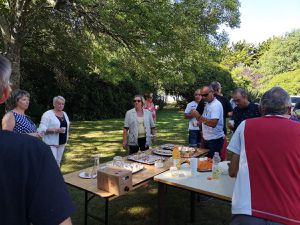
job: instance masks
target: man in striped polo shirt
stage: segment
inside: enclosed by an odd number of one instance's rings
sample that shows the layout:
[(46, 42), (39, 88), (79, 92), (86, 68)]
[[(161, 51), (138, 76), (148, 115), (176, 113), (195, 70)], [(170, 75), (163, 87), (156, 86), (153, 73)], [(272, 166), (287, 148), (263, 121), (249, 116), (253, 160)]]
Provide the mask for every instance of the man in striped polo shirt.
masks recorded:
[(233, 153), (229, 169), (229, 175), (236, 178), (232, 201), (232, 212), (233, 216), (231, 225), (271, 225), (280, 224), (293, 225), (300, 224), (300, 124), (294, 121), (290, 120), (288, 115), (291, 109), (291, 102), (288, 93), (283, 89), (279, 87), (274, 87), (263, 94), (260, 104), (261, 111), (264, 117), (248, 119), (242, 122), (233, 135), (228, 148)]

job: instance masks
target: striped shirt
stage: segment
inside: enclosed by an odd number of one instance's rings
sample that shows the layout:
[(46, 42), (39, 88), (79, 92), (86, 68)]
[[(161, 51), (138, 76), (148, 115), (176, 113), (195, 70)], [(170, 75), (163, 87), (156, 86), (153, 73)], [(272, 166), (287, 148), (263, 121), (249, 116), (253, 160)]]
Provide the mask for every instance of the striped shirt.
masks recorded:
[(34, 123), (30, 118), (29, 116), (17, 113), (13, 111), (12, 112), (15, 118), (15, 126), (13, 130), (13, 132), (18, 133), (32, 133), (36, 132), (37, 129), (35, 124)]

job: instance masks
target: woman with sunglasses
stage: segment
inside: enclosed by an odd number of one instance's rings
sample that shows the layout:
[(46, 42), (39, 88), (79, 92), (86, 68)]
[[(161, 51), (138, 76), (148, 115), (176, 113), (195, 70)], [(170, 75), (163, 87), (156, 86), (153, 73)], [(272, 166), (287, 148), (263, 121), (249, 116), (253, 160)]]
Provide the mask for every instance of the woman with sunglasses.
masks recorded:
[(152, 114), (149, 110), (143, 108), (143, 97), (140, 95), (135, 95), (133, 100), (134, 108), (126, 112), (123, 131), (123, 148), (125, 149), (129, 148), (129, 154), (133, 154), (139, 151), (139, 150), (144, 151), (148, 149), (151, 144), (151, 137), (155, 137), (156, 133), (155, 124), (153, 119)]

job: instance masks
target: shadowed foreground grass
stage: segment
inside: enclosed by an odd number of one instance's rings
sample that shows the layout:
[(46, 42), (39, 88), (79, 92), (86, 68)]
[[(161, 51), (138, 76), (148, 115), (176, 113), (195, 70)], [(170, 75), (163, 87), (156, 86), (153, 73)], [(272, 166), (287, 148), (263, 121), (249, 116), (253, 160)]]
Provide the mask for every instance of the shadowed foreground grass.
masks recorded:
[[(73, 122), (71, 128), (71, 136), (66, 151), (62, 169), (62, 173), (67, 173), (82, 169), (89, 166), (92, 166), (93, 162), (91, 155), (101, 153), (101, 162), (105, 162), (110, 160), (116, 155), (127, 155), (126, 151), (122, 149), (122, 131), (124, 118), (107, 120), (95, 121)], [(113, 225), (132, 225), (139, 224), (148, 225), (157, 224), (158, 217), (157, 204), (157, 182), (151, 181), (148, 185), (140, 188), (125, 195), (111, 201), (109, 211), (109, 223)], [(173, 108), (158, 111), (157, 121), (158, 139), (156, 145), (167, 143), (187, 144), (187, 134), (188, 120), (183, 119), (183, 112)], [(196, 222), (193, 224), (206, 225), (216, 225), (229, 224), (230, 218), (230, 207), (229, 203), (215, 199), (208, 202), (200, 203), (196, 206)], [(190, 192), (174, 188), (169, 188), (167, 200), (168, 217), (168, 224), (173, 225), (182, 225), (189, 224), (189, 203)], [(84, 192), (70, 186), (69, 191), (77, 209), (72, 218), (74, 225), (79, 225), (83, 224), (84, 197)], [(89, 211), (99, 216), (104, 217), (104, 201), (100, 198), (95, 198), (90, 202)], [(101, 224), (90, 217), (87, 221), (89, 225)]]

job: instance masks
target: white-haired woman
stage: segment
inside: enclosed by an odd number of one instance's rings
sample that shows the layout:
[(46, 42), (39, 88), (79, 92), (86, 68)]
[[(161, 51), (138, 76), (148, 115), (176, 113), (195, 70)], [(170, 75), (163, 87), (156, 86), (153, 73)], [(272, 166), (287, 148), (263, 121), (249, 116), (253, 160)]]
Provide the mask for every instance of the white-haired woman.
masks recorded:
[(61, 96), (57, 96), (53, 98), (53, 104), (54, 108), (45, 112), (42, 116), (40, 124), (38, 131), (44, 133), (43, 140), (47, 145), (49, 145), (59, 167), (60, 167), (61, 161), (63, 155), (64, 149), (68, 139), (69, 133), (69, 127), (70, 123), (67, 114), (63, 111), (65, 103), (65, 99)]

